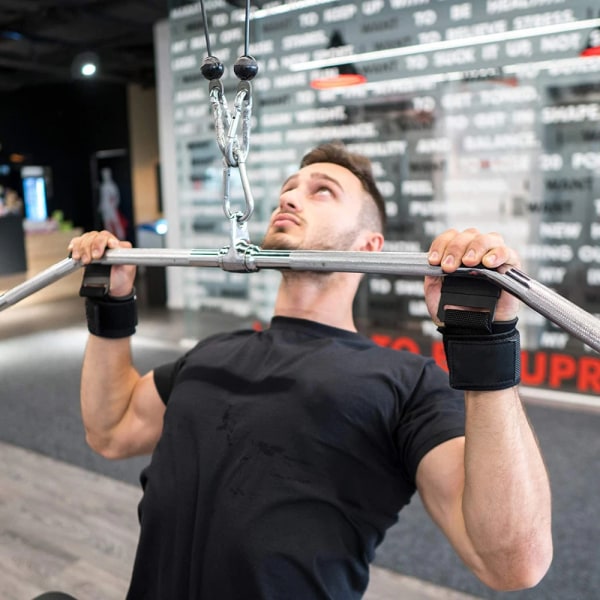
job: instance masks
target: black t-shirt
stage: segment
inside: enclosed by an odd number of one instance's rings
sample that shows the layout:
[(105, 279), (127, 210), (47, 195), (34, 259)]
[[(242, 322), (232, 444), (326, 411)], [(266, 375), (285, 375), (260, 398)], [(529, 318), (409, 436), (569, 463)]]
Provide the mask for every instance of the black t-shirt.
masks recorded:
[(140, 505), (141, 534), (128, 599), (225, 600), (353, 600), (361, 598), (368, 583), (368, 566), (387, 529), (397, 521), (397, 514), (415, 492), (415, 475), (420, 459), (437, 444), (464, 434), (464, 402), (462, 394), (449, 389), (447, 375), (428, 358), (380, 347), (362, 335), (308, 321), (275, 317), (269, 329), (222, 334), (205, 340), (176, 362), (155, 369), (154, 382), (167, 405), (163, 433), (148, 467), (141, 476), (145, 494)]

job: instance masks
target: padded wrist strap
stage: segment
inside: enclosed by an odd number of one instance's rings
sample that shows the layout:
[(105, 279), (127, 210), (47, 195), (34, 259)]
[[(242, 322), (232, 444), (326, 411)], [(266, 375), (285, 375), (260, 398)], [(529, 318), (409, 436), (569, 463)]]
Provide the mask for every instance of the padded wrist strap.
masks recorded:
[(475, 335), (450, 334), (442, 329), (444, 347), (446, 352), (451, 388), (462, 390), (489, 391), (506, 389), (518, 385), (521, 377), (520, 338), (518, 330), (514, 327), (506, 333)]
[(88, 326), (88, 330), (93, 334), (100, 337), (115, 339), (129, 337), (135, 333), (137, 324), (137, 306), (134, 291), (131, 295), (122, 299), (115, 299), (110, 297), (98, 298), (86, 298), (86, 315)]
[[(501, 289), (485, 280), (469, 277), (445, 277), (442, 286), (442, 293), (438, 315), (446, 324), (438, 329), (443, 335), (443, 341), (447, 359), (451, 387), (462, 390), (487, 391), (502, 390), (519, 384), (521, 373), (520, 348), (520, 336), (516, 327), (517, 319), (506, 322), (493, 322), (496, 302)], [(446, 309), (447, 305), (482, 308), (482, 311)]]

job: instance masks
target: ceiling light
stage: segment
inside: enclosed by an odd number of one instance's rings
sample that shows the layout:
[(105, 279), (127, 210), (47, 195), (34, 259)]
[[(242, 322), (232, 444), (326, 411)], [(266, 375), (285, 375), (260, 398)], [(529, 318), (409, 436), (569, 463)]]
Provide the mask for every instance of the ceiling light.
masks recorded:
[(79, 54), (74, 59), (72, 63), (72, 73), (74, 77), (79, 78), (83, 77), (88, 78), (92, 77), (98, 72), (99, 64), (99, 60), (96, 53), (87, 51)]
[(95, 74), (97, 70), (96, 64), (95, 64), (91, 62), (85, 62), (87, 63), (82, 64), (80, 71), (83, 76), (88, 77), (89, 77)]

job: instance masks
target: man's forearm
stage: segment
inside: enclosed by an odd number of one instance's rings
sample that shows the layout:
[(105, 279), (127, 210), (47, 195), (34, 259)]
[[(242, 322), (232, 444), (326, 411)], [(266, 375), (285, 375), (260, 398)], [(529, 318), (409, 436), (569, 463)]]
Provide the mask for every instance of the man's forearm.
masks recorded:
[(140, 377), (132, 363), (130, 338), (108, 339), (90, 335), (84, 357), (81, 385), (81, 409), (88, 442), (96, 451), (102, 452), (110, 442), (111, 437), (115, 429), (125, 416), (130, 403), (135, 385)]
[(503, 589), (526, 587), (535, 584), (546, 571), (552, 556), (551, 524), (551, 498), (547, 473), (537, 442), (525, 414), (516, 388), (493, 392), (466, 392), (465, 482), (463, 508), (466, 530), (476, 552)]

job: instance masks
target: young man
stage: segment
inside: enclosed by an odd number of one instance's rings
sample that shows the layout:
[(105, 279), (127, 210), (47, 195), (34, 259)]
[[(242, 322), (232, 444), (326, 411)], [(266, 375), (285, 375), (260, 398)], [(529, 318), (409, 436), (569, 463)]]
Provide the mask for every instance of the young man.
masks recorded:
[[(518, 300), (502, 291), (492, 328), (481, 335), (447, 325), (442, 330), (449, 349), (450, 376), (464, 392), (450, 388), (447, 375), (428, 358), (379, 347), (355, 331), (351, 305), (362, 275), (351, 273), (283, 272), (271, 326), (263, 332), (244, 331), (214, 336), (203, 341), (174, 364), (160, 366), (141, 377), (132, 365), (129, 337), (134, 329), (134, 317), (123, 317), (132, 302), (134, 267), (112, 266), (109, 298), (86, 301), (91, 335), (86, 349), (82, 377), (82, 412), (89, 445), (109, 459), (153, 452), (152, 461), (141, 477), (145, 495), (140, 505), (141, 534), (130, 588), (129, 599), (359, 599), (368, 585), (368, 566), (387, 529), (417, 489), (429, 513), (466, 564), (483, 582), (500, 591), (535, 586), (551, 562), (550, 493), (544, 462), (518, 396), (518, 335), (514, 327)], [(305, 156), (299, 171), (285, 182), (264, 239), (264, 248), (380, 251), (385, 210), (366, 160), (335, 145), (324, 145)], [(429, 262), (451, 273), (460, 265), (518, 266), (518, 257), (498, 236), (470, 229), (460, 233), (451, 229), (434, 240), (429, 251)], [(128, 247), (108, 232), (91, 232), (71, 241), (72, 256), (86, 264), (109, 248)], [(428, 278), (425, 283), (426, 302), (435, 321), (442, 278)]]

